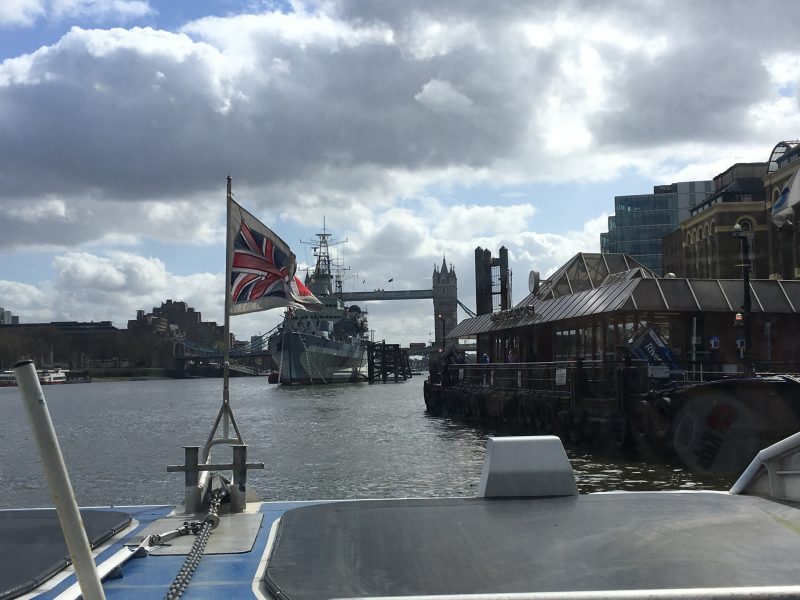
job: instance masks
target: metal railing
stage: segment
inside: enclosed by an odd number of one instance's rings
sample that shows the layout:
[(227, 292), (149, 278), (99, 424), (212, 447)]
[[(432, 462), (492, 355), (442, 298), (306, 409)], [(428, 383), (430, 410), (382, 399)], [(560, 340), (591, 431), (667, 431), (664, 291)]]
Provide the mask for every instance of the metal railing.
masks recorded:
[[(626, 384), (630, 393), (642, 393), (659, 388), (690, 385), (701, 382), (744, 377), (744, 371), (722, 370), (713, 368), (678, 370), (656, 373), (657, 369), (649, 369), (646, 361), (630, 361), (575, 360), (547, 362), (455, 364), (445, 365), (447, 372), (442, 374), (443, 385), (470, 385), (487, 387), (499, 390), (525, 390), (547, 392), (562, 392), (586, 398), (607, 398), (616, 396), (619, 383), (618, 370), (627, 368)], [(785, 363), (754, 363), (754, 373), (776, 373), (800, 375), (800, 365)]]
[(557, 361), (552, 362), (518, 363), (462, 364), (447, 365), (448, 377), (443, 377), (444, 383), (481, 386), (501, 390), (526, 390), (548, 392), (559, 392), (586, 397), (614, 397), (617, 383), (616, 373), (619, 369), (626, 368), (631, 372), (630, 381), (634, 382), (637, 391), (647, 391), (647, 364), (641, 361), (633, 361), (629, 363), (604, 361)]

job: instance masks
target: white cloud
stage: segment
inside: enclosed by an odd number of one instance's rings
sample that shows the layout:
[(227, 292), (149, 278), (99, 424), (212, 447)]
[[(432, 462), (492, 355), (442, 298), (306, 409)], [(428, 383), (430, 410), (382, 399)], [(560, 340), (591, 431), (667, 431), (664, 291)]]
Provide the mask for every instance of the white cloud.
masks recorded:
[(18, 218), (21, 222), (34, 223), (50, 218), (66, 218), (66, 205), (63, 200), (53, 199), (37, 201), (9, 207), (5, 213), (5, 218)]
[[(224, 303), (224, 278), (221, 272), (176, 275), (168, 271), (160, 259), (138, 255), (128, 252), (111, 252), (101, 255), (84, 252), (69, 252), (54, 257), (55, 278), (31, 284), (0, 280), (0, 296), (7, 307), (25, 323), (65, 320), (111, 320), (116, 327), (125, 328), (129, 319), (133, 319), (140, 308), (148, 312), (168, 299), (183, 301), (201, 311), (203, 320), (222, 324)], [(245, 339), (254, 332), (263, 332), (275, 325), (280, 317), (279, 311), (235, 317), (232, 321), (232, 331), (240, 339)]]
[(432, 79), (423, 85), (421, 91), (414, 96), (415, 100), (433, 111), (448, 114), (468, 113), (471, 109), (473, 105), (472, 100), (462, 93), (456, 90), (450, 82), (436, 79)]
[(18, 316), (24, 312), (25, 317), (34, 322), (46, 322), (52, 320), (51, 303), (52, 299), (47, 290), (40, 286), (12, 281), (0, 280), (0, 296), (3, 300), (3, 307)]
[(112, 20), (127, 21), (155, 14), (155, 11), (146, 0), (4, 0), (0, 5), (0, 25), (30, 27), (40, 18), (51, 20), (84, 19), (100, 22)]
[(51, 6), (50, 11), (55, 19), (78, 18), (88, 18), (93, 20), (102, 21), (111, 18), (125, 20), (143, 17), (149, 15), (154, 14), (154, 10), (146, 0), (51, 0)]
[[(221, 318), (220, 269), (188, 276), (168, 251), (177, 244), (220, 248), (224, 230), (224, 176), (233, 175), (236, 194), (253, 212), (307, 229), (323, 221), (352, 239), (348, 259), (370, 285), (425, 286), (444, 253), (456, 266), (469, 301), (473, 247), (508, 247), (518, 269), (552, 270), (577, 251), (596, 249), (610, 196), (569, 218), (588, 221), (568, 232), (542, 226), (540, 199), (526, 192), (533, 183), (611, 181), (627, 172), (661, 183), (713, 177), (736, 161), (763, 161), (777, 140), (796, 138), (799, 130), (800, 44), (791, 28), (800, 15), (800, 5), (750, 2), (720, 8), (717, 3), (590, 3), (440, 2), (366, 3), (356, 0), (292, 3), (290, 10), (197, 19), (172, 32), (154, 28), (71, 29), (57, 41), (30, 54), (6, 57), (0, 65), (0, 252), (57, 249), (56, 274), (47, 290), (63, 302), (38, 306), (66, 318), (130, 318), (134, 311), (184, 293), (203, 311)], [(148, 2), (43, 1), (11, 0), (0, 5), (0, 25), (29, 26), (45, 19), (120, 20), (158, 17)], [(475, 200), (478, 185), (497, 189), (501, 202)], [(428, 308), (417, 313), (424, 338)], [(259, 326), (267, 316), (237, 320)]]
[(44, 15), (45, 11), (41, 0), (4, 0), (0, 5), (0, 26), (29, 26), (33, 24), (39, 16)]
[(457, 22), (432, 19), (428, 16), (418, 15), (406, 36), (398, 40), (398, 44), (403, 48), (409, 51), (414, 58), (421, 60), (431, 59), (438, 56), (443, 56), (465, 47), (485, 48), (480, 29), (472, 22)]
[(189, 276), (177, 276), (170, 273), (160, 259), (127, 252), (111, 252), (101, 255), (84, 252), (69, 252), (56, 256), (53, 261), (55, 278), (38, 282), (34, 285), (0, 280), (0, 295), (14, 313), (20, 316), (22, 322), (47, 322), (57, 320), (111, 320), (118, 327), (125, 327), (129, 319), (135, 318), (136, 310), (143, 309), (148, 312), (166, 299), (183, 300), (208, 313), (204, 318), (222, 320), (222, 292), (223, 278), (221, 274), (200, 273)]

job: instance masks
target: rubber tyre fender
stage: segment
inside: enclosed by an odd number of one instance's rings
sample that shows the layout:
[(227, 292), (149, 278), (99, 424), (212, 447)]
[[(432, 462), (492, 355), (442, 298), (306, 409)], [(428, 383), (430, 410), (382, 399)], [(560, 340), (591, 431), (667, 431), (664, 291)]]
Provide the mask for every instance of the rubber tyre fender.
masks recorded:
[(544, 401), (542, 404), (542, 411), (541, 420), (542, 431), (546, 434), (553, 434), (555, 429), (555, 409), (553, 403), (550, 401)]
[(638, 442), (645, 441), (652, 430), (653, 416), (653, 411), (650, 403), (646, 400), (638, 400), (631, 409), (630, 424), (630, 429), (632, 437)]
[(671, 402), (669, 398), (665, 397), (661, 397), (654, 400), (652, 407), (652, 431), (655, 438), (659, 440), (663, 440), (667, 438), (672, 424), (672, 419), (671, 415), (672, 411)]

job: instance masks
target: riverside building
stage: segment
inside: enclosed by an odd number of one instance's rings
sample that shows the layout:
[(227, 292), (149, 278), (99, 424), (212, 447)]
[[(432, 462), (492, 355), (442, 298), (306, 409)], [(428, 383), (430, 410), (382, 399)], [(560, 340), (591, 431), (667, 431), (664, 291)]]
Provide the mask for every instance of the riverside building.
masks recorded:
[(655, 186), (652, 194), (615, 196), (615, 214), (608, 218), (608, 231), (600, 235), (601, 253), (623, 253), (630, 256), (658, 275), (662, 275), (662, 241), (665, 236), (676, 229), (681, 222), (690, 216), (690, 209), (697, 204), (702, 203), (713, 191), (713, 181), (691, 181)]
[(769, 216), (765, 208), (765, 190), (763, 178), (767, 173), (768, 163), (737, 163), (714, 178), (714, 192), (706, 199), (690, 208), (690, 216), (663, 239), (663, 273), (671, 273), (678, 277), (699, 278), (742, 278), (740, 240), (733, 236), (737, 224), (748, 238), (750, 274), (753, 278), (769, 278), (768, 243)]
[[(731, 374), (744, 371), (744, 358), (741, 351), (745, 338), (744, 326), (736, 318), (744, 303), (744, 287), (741, 279), (660, 278), (640, 262), (624, 254), (579, 253), (513, 308), (464, 320), (446, 334), (449, 339), (476, 338), (478, 347), (488, 349), (492, 363), (505, 362), (512, 348), (519, 362), (576, 360), (615, 361), (617, 350), (636, 330), (648, 325), (655, 325), (685, 369), (691, 372)], [(796, 362), (796, 339), (781, 333), (796, 330), (800, 324), (800, 281), (752, 279), (749, 287), (752, 301), (750, 324), (752, 344), (749, 360), (760, 370), (771, 369), (785, 370)]]

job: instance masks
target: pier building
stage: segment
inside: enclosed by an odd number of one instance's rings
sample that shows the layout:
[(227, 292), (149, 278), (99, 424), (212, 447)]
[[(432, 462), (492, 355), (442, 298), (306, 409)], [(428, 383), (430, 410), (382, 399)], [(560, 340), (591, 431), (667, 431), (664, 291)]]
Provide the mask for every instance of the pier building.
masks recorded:
[[(648, 325), (655, 325), (669, 344), (677, 358), (687, 370), (732, 374), (744, 371), (744, 325), (735, 316), (743, 310), (745, 289), (741, 279), (660, 278), (643, 264), (624, 254), (579, 253), (512, 309), (482, 315), (464, 320), (446, 334), (451, 339), (476, 338), (479, 348), (488, 348), (491, 362), (507, 362), (510, 352), (517, 362), (576, 360), (614, 361), (618, 347), (636, 330)], [(800, 281), (752, 279), (748, 287), (752, 302), (750, 320), (752, 346), (749, 359), (764, 370), (796, 362), (796, 341), (779, 332), (795, 331), (800, 324)]]

